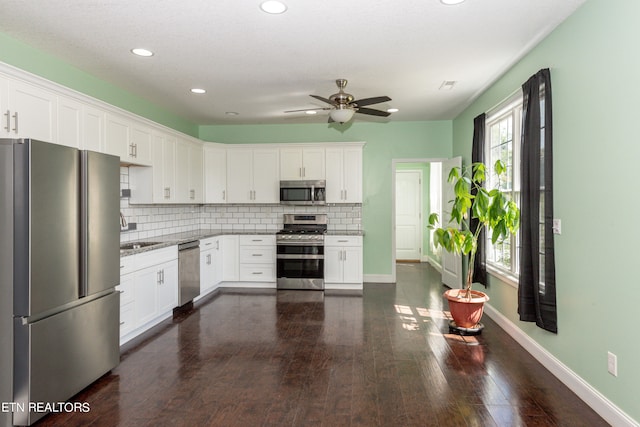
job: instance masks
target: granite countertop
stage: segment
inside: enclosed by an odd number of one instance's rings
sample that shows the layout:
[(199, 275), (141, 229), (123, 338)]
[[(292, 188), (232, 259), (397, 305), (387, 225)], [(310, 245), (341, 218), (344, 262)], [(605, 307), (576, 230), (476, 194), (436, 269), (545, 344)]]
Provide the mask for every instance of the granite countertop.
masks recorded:
[[(120, 245), (139, 243), (153, 243), (152, 245), (144, 246), (133, 249), (120, 249), (120, 256), (123, 257), (159, 249), (184, 243), (194, 240), (200, 240), (212, 237), (224, 235), (275, 235), (278, 231), (262, 231), (212, 230), (199, 230), (195, 231), (185, 232), (171, 234), (138, 240), (134, 242), (125, 242)], [(338, 235), (345, 236), (364, 236), (363, 230), (327, 230), (327, 235), (334, 236)]]

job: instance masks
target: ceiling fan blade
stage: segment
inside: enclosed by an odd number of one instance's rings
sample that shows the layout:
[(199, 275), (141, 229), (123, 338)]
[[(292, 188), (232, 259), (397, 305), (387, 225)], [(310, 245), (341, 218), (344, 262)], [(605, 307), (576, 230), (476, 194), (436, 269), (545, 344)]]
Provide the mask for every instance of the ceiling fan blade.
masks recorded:
[(386, 117), (390, 116), (391, 113), (384, 111), (368, 108), (357, 108), (355, 113), (358, 113), (376, 116)]
[(289, 110), (283, 112), (285, 113), (299, 112), (314, 111), (329, 110), (333, 109), (329, 107), (324, 108), (319, 107), (317, 108), (301, 109), (293, 110)]
[(338, 104), (326, 98), (316, 95), (309, 95), (312, 97), (321, 101), (329, 104), (335, 106), (339, 105)]
[(366, 98), (363, 99), (352, 101), (352, 104), (356, 104), (358, 107), (363, 106), (379, 103), (391, 101), (391, 98), (387, 96), (380, 96), (376, 97)]

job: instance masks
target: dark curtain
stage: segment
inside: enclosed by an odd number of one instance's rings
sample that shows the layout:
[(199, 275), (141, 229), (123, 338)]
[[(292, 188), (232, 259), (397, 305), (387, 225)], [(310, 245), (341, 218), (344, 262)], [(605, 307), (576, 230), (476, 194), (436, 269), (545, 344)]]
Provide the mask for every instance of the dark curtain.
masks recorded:
[[(481, 162), (485, 162), (485, 128), (486, 114), (482, 113), (474, 119), (474, 128), (472, 146), (472, 163)], [(486, 247), (485, 230), (482, 230), (479, 236), (477, 244), (478, 246), (475, 261), (472, 279), (474, 283), (480, 283), (487, 287), (486, 254), (485, 245)], [(479, 222), (476, 218), (472, 218), (470, 222), (470, 231), (474, 233), (477, 229)], [(471, 194), (475, 195), (478, 191), (473, 190)]]
[(552, 153), (552, 99), (550, 73), (548, 69), (542, 69), (523, 84), (523, 120), (521, 146), (521, 229), (520, 266), (518, 298), (519, 302), (518, 311), (520, 320), (534, 322), (543, 329), (557, 333), (556, 293), (554, 251), (554, 240), (552, 232), (553, 208)]

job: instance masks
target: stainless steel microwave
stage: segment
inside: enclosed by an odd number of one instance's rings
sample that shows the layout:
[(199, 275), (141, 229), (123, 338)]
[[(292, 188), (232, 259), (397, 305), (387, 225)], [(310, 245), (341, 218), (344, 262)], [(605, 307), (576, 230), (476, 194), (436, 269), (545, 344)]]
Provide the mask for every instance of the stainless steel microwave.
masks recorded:
[(326, 180), (295, 180), (293, 181), (280, 181), (280, 203), (288, 205), (322, 205), (326, 204)]

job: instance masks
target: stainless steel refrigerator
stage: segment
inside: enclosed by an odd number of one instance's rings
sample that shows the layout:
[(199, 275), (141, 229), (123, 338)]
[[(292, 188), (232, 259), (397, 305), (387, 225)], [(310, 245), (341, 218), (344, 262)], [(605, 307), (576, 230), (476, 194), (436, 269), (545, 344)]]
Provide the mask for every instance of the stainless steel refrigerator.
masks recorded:
[(0, 425), (30, 425), (47, 413), (37, 412), (36, 404), (64, 402), (119, 364), (119, 295), (114, 288), (119, 282), (119, 157), (79, 150), (30, 139), (0, 139), (0, 317), (0, 402), (12, 402), (12, 413), (0, 412)]

